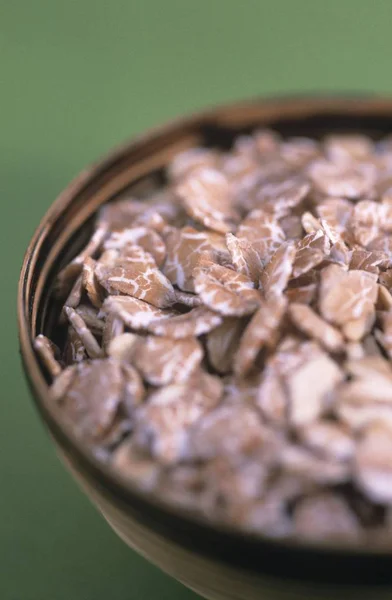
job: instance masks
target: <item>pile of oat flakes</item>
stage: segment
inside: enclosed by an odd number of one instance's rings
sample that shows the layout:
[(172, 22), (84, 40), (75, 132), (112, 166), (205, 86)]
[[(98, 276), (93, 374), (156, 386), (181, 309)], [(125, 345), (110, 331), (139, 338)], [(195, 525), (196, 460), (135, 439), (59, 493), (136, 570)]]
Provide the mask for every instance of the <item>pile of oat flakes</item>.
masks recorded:
[(362, 135), (329, 135), (320, 142), (309, 138), (281, 139), (275, 132), (262, 130), (237, 139), (230, 152), (196, 147), (177, 156), (167, 169), (167, 186), (144, 199), (126, 198), (102, 207), (89, 245), (59, 274), (57, 294), (66, 300), (59, 322), (68, 324), (67, 342), (61, 352), (44, 335), (36, 338), (36, 348), (54, 380), (50, 393), (75, 431), (101, 458), (139, 487), (154, 491), (162, 498), (246, 530), (277, 537), (293, 536), (310, 539), (340, 538), (355, 541), (386, 534), (392, 524), (392, 338), (392, 139), (375, 142)]

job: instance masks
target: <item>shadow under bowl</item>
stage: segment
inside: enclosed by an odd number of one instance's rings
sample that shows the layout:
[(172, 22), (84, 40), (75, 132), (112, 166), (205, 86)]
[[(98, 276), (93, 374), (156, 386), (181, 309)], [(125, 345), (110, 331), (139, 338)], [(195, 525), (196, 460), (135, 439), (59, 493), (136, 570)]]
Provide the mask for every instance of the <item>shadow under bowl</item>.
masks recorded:
[(316, 545), (263, 538), (216, 525), (188, 511), (169, 505), (155, 495), (138, 490), (98, 460), (69, 429), (48, 394), (48, 381), (33, 348), (33, 337), (42, 332), (55, 339), (60, 335), (56, 326), (60, 308), (51, 295), (56, 274), (81, 248), (91, 232), (93, 216), (101, 205), (125, 194), (144, 195), (164, 182), (164, 168), (177, 152), (197, 145), (229, 148), (236, 137), (257, 127), (272, 127), (286, 136), (303, 136), (318, 137), (331, 132), (361, 132), (376, 138), (392, 133), (392, 99), (334, 96), (259, 100), (225, 106), (173, 122), (136, 139), (118, 149), (104, 160), (81, 173), (56, 200), (42, 220), (26, 252), (20, 278), (18, 294), (18, 314), (21, 355), (25, 372), (39, 411), (64, 462), (112, 527), (124, 541), (165, 571), (202, 595), (213, 600), (238, 600), (310, 598), (346, 598), (381, 600), (392, 598), (392, 552), (390, 548)]

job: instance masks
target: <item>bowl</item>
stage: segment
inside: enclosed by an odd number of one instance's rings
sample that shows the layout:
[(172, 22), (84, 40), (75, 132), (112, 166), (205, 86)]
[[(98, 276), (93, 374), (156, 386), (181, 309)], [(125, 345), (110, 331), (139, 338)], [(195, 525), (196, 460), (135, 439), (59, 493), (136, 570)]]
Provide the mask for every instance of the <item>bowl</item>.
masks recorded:
[(34, 351), (33, 340), (38, 333), (56, 337), (56, 324), (60, 308), (51, 294), (56, 274), (81, 248), (91, 232), (93, 215), (101, 205), (126, 193), (142, 194), (160, 186), (164, 177), (164, 168), (177, 152), (198, 145), (229, 147), (236, 136), (258, 127), (271, 127), (286, 135), (320, 136), (329, 132), (362, 132), (376, 138), (392, 132), (392, 99), (361, 97), (312, 97), (257, 100), (225, 106), (176, 121), (131, 141), (79, 175), (56, 200), (38, 226), (25, 255), (18, 290), (18, 311), (20, 346), (24, 370), (39, 412), (48, 429), (62, 460), (116, 533), (128, 544), (153, 563), (203, 596), (213, 600), (239, 600), (309, 598), (349, 598), (378, 600), (392, 596), (392, 549), (386, 547), (315, 544), (269, 539), (239, 532), (227, 526), (215, 525), (188, 510), (173, 507), (151, 493), (140, 491), (100, 462), (68, 428), (56, 406), (50, 400), (45, 373)]

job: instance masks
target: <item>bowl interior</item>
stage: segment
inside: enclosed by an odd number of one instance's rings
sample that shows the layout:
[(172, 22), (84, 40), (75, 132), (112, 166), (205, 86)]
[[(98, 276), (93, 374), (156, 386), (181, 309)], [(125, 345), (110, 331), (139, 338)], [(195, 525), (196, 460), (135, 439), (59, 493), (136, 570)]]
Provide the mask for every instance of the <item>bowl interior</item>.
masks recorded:
[[(198, 145), (228, 150), (238, 135), (249, 133), (257, 127), (271, 127), (286, 137), (297, 136), (320, 138), (324, 135), (333, 132), (347, 133), (360, 131), (376, 140), (392, 131), (392, 114), (360, 110), (363, 103), (353, 100), (351, 112), (347, 110), (343, 103), (327, 110), (315, 107), (304, 114), (290, 114), (290, 103), (282, 107), (280, 114), (263, 115), (263, 111), (245, 110), (241, 117), (229, 119), (210, 118), (178, 131), (164, 133), (160, 139), (150, 144), (131, 161), (127, 162), (127, 148), (122, 152), (109, 172), (100, 174), (97, 169), (96, 180), (87, 192), (63, 203), (58, 215), (58, 223), (52, 222), (52, 229), (42, 249), (42, 254), (47, 254), (45, 267), (45, 280), (41, 279), (41, 284), (45, 289), (45, 294), (40, 297), (33, 314), (37, 320), (32, 323), (34, 331), (43, 332), (61, 343), (61, 333), (56, 325), (59, 309), (50, 291), (57, 273), (82, 248), (92, 231), (94, 214), (102, 204), (124, 197), (132, 197), (143, 198), (151, 192), (160, 188), (165, 182), (165, 167), (177, 151)], [(129, 158), (134, 154), (129, 147)], [(107, 189), (99, 188), (108, 183)], [(55, 251), (52, 241), (56, 240)]]
[[(289, 576), (299, 576), (304, 570), (304, 561), (314, 561), (318, 555), (318, 568), (314, 567), (314, 574), (323, 571), (322, 562), (327, 555), (336, 565), (335, 575), (342, 570), (342, 564), (337, 559), (346, 561), (345, 573), (361, 577), (365, 571), (358, 574), (358, 560), (378, 560), (378, 574), (385, 561), (385, 574), (391, 571), (392, 555), (380, 548), (333, 548), (275, 542), (242, 535), (237, 532), (214, 527), (191, 515), (172, 510), (158, 499), (149, 497), (125, 485), (122, 480), (106, 470), (70, 432), (48, 397), (45, 375), (33, 351), (32, 341), (37, 333), (42, 332), (61, 343), (62, 331), (57, 324), (60, 307), (51, 293), (56, 274), (83, 246), (92, 229), (94, 214), (102, 204), (126, 196), (144, 197), (152, 190), (159, 188), (165, 180), (164, 168), (177, 152), (196, 145), (228, 149), (236, 137), (259, 127), (272, 127), (285, 136), (300, 136), (319, 137), (332, 132), (362, 132), (376, 139), (392, 132), (392, 100), (327, 98), (323, 99), (302, 99), (255, 102), (226, 107), (174, 123), (165, 128), (148, 134), (121, 148), (102, 162), (81, 174), (61, 195), (42, 220), (27, 251), (21, 275), (18, 299), (21, 350), (26, 372), (40, 411), (56, 440), (102, 490), (117, 499), (121, 497), (126, 505), (139, 513), (141, 519), (153, 520), (154, 527), (162, 527), (162, 535), (179, 536), (178, 543), (184, 544), (192, 531), (192, 546), (200, 544), (200, 552), (217, 552), (222, 559), (242, 562), (244, 567), (260, 569), (260, 556), (264, 557), (263, 568), (281, 573), (283, 563)], [(309, 563), (305, 570), (309, 576)]]

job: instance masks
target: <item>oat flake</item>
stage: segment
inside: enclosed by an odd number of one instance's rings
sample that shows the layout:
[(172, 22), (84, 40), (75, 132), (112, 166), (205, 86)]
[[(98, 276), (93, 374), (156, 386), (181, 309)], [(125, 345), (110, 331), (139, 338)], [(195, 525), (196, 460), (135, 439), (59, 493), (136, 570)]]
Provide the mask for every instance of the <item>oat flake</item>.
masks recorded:
[(245, 276), (239, 273), (218, 265), (213, 265), (206, 269), (195, 269), (195, 289), (201, 298), (204, 304), (209, 308), (224, 316), (242, 316), (253, 313), (261, 302), (261, 297), (253, 287), (252, 281)]
[(67, 368), (68, 373), (71, 373), (73, 377), (63, 396), (59, 400), (63, 411), (67, 418), (78, 433), (87, 439), (97, 442), (107, 434), (114, 421), (116, 413), (120, 405), (123, 391), (123, 383), (120, 366), (113, 362), (106, 360), (90, 362), (84, 362)]
[(282, 245), (274, 254), (261, 275), (260, 282), (265, 298), (268, 300), (281, 296), (287, 285), (291, 275), (294, 261), (296, 254), (295, 246), (291, 243), (286, 245)]
[(296, 304), (292, 303), (289, 308), (289, 313), (292, 320), (298, 329), (317, 341), (328, 350), (332, 352), (338, 352), (344, 350), (344, 339), (341, 333), (321, 318), (309, 307), (303, 304)]
[(136, 416), (136, 437), (138, 444), (144, 447), (149, 447), (152, 454), (158, 461), (167, 464), (175, 462), (188, 452), (188, 435), (189, 428), (218, 403), (222, 390), (221, 385), (210, 376), (204, 374), (191, 386), (187, 384), (175, 384), (164, 387), (152, 394), (147, 401), (139, 410)]
[(285, 235), (276, 218), (272, 215), (260, 209), (255, 209), (248, 214), (238, 227), (236, 234), (238, 238), (251, 243), (258, 253), (261, 259), (266, 262), (285, 240)]
[(175, 339), (180, 339), (188, 337), (197, 337), (207, 333), (219, 326), (222, 322), (222, 317), (216, 313), (204, 307), (194, 309), (187, 313), (168, 318), (153, 320), (147, 329), (155, 335), (167, 337)]
[(206, 227), (218, 232), (225, 233), (231, 230), (235, 222), (238, 221), (238, 215), (232, 205), (230, 185), (226, 177), (220, 171), (206, 167), (202, 167), (187, 174), (177, 188), (177, 194), (182, 199), (185, 209), (190, 217), (201, 223)]
[(251, 320), (242, 337), (234, 363), (235, 373), (244, 377), (254, 364), (261, 349), (266, 345), (270, 344), (273, 338), (273, 335), (278, 328), (286, 308), (286, 302), (283, 296), (279, 298), (274, 298), (270, 301), (262, 304)]
[(33, 344), (49, 377), (52, 402), (83, 444), (127, 482), (162, 498), (166, 502), (246, 533), (315, 543), (391, 543), (392, 458), (392, 146), (389, 138), (375, 142), (366, 135), (331, 133), (317, 140), (301, 137), (285, 138), (271, 130), (261, 130), (234, 138), (232, 148), (191, 148), (173, 158), (164, 175), (151, 175), (132, 185), (121, 197), (101, 208), (91, 237), (80, 252), (60, 272), (54, 286), (56, 302), (62, 301), (58, 323), (52, 327), (61, 350), (40, 334)]
[(232, 263), (238, 272), (243, 274), (253, 281), (254, 284), (257, 285), (265, 265), (256, 248), (249, 242), (243, 239), (239, 239), (229, 232), (226, 236), (226, 241), (227, 247), (230, 253)]
[(147, 329), (150, 324), (156, 320), (170, 317), (176, 315), (174, 311), (163, 310), (155, 307), (147, 303), (132, 297), (124, 296), (112, 296), (105, 300), (102, 310), (104, 314), (111, 314), (116, 316), (132, 329), (139, 330)]
[(147, 382), (155, 386), (163, 386), (172, 383), (182, 383), (186, 382), (194, 371), (198, 368), (203, 356), (202, 348), (195, 338), (188, 338), (178, 339), (174, 345), (171, 338), (158, 337), (148, 336), (138, 343), (135, 353), (135, 364)]
[(173, 231), (166, 239), (167, 249), (167, 256), (163, 271), (167, 278), (181, 289), (185, 291), (194, 291), (194, 284), (193, 271), (200, 263), (201, 258), (205, 256), (210, 259), (213, 251), (206, 235), (202, 232), (200, 232), (191, 227), (186, 227), (182, 229)]
[(138, 262), (130, 261), (126, 259), (118, 259), (117, 264), (108, 266), (104, 265), (98, 265), (95, 272), (100, 283), (109, 293), (114, 294), (118, 293), (131, 296), (149, 303), (158, 308), (164, 308), (173, 304), (175, 295), (171, 283), (155, 265), (151, 265), (147, 260)]
[(377, 285), (375, 276), (365, 271), (353, 271), (347, 272), (336, 265), (331, 265), (322, 270), (321, 276), (320, 297), (320, 310), (325, 319), (340, 325), (352, 320), (357, 319), (373, 311), (375, 302), (377, 297)]

